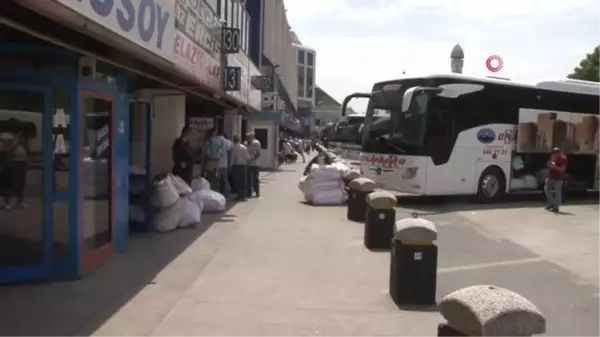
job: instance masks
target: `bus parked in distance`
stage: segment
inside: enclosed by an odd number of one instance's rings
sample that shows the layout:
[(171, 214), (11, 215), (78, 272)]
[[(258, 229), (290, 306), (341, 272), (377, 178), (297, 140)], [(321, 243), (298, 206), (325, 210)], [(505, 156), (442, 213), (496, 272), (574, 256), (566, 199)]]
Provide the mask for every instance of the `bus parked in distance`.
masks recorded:
[(329, 144), (329, 149), (344, 160), (351, 162), (356, 162), (355, 165), (360, 166), (360, 150), (361, 132), (365, 118), (365, 114), (355, 113), (346, 116), (336, 123), (334, 129), (334, 136), (332, 140)]
[[(571, 80), (546, 81), (535, 84), (518, 83), (508, 80), (470, 77), (456, 74), (408, 78), (377, 83), (370, 94), (359, 93), (350, 95), (343, 102), (342, 113), (352, 98), (370, 96), (362, 134), (361, 169), (366, 176), (375, 180), (382, 188), (421, 195), (476, 195), (482, 202), (492, 202), (508, 193), (539, 191), (543, 190), (549, 154), (553, 147), (560, 147), (568, 157), (566, 190), (598, 189), (599, 83)], [(390, 114), (390, 119), (374, 121), (373, 114), (384, 109)]]

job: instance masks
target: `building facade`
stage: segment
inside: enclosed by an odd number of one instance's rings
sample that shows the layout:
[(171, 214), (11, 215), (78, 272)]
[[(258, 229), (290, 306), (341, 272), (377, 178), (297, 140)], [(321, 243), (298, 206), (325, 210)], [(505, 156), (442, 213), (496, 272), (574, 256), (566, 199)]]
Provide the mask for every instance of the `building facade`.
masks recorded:
[(287, 16), (283, 0), (248, 0), (245, 4), (251, 19), (249, 54), (252, 60), (258, 64), (262, 75), (272, 79), (272, 86), (268, 88), (263, 88), (261, 113), (252, 115), (249, 121), (249, 129), (255, 133), (261, 142), (265, 155), (260, 158), (260, 166), (266, 169), (276, 169), (278, 165), (277, 155), (279, 151), (279, 139), (280, 131), (287, 131), (295, 134), (300, 133), (299, 124), (296, 117), (298, 112), (296, 55), (290, 33), (291, 29)]
[[(3, 169), (0, 182), (22, 181), (11, 204), (2, 205), (7, 211), (0, 220), (0, 283), (52, 278), (81, 276), (117, 252), (124, 252), (132, 232), (147, 230), (152, 218), (149, 194), (152, 176), (172, 171), (171, 146), (186, 124), (194, 131), (193, 146), (200, 146), (205, 132), (213, 128), (224, 132), (227, 118), (230, 131), (238, 133), (235, 120), (261, 112), (261, 91), (250, 82), (252, 77), (260, 74), (259, 68), (247, 54), (252, 44), (252, 20), (243, 2), (226, 0), (216, 1), (152, 0), (112, 1), (90, 0), (8, 0), (0, 2), (0, 36), (0, 148), (12, 142), (27, 142), (28, 151), (19, 168)], [(240, 53), (222, 55), (221, 35), (223, 26), (241, 28)], [(240, 76), (234, 89), (223, 86), (226, 67), (238, 67)], [(21, 208), (20, 201), (28, 205), (30, 209)]]
[[(315, 106), (313, 110), (315, 130), (320, 132), (328, 123), (336, 123), (342, 118), (341, 113), (341, 104), (327, 93), (323, 89), (316, 85), (315, 94)], [(352, 109), (350, 107), (347, 112), (348, 114), (352, 113)]]

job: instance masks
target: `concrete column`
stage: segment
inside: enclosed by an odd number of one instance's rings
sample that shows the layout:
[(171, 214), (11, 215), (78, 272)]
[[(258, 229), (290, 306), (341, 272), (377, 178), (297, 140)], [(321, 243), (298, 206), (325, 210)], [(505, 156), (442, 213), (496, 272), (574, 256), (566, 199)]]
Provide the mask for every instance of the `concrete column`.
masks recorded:
[(238, 114), (237, 110), (229, 110), (225, 112), (225, 118), (224, 122), (225, 132), (230, 136), (237, 135), (243, 138), (243, 136), (241, 133), (241, 123), (242, 117)]
[(153, 158), (151, 166), (151, 176), (161, 173), (171, 171), (173, 163), (171, 157), (171, 148), (174, 141), (179, 135), (186, 122), (185, 105), (185, 95), (171, 95), (167, 96), (157, 96), (153, 97), (154, 111), (154, 115), (152, 143)]

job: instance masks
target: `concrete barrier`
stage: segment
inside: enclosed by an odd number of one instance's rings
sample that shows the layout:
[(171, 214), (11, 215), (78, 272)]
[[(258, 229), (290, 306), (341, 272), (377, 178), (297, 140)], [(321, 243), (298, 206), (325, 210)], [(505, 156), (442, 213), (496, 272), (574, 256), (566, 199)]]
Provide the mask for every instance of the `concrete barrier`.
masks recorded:
[(435, 300), (437, 277), (437, 261), (438, 249), (434, 243), (437, 239), (437, 231), (435, 225), (429, 220), (418, 218), (406, 218), (396, 222), (394, 226), (394, 236), (392, 243), (390, 265), (390, 278), (389, 291), (392, 298), (397, 305), (435, 305)]
[(438, 325), (438, 336), (530, 336), (544, 333), (546, 329), (546, 319), (534, 304), (524, 297), (508, 289), (489, 285), (476, 285), (458, 290), (445, 296), (439, 303), (439, 311), (446, 321)]
[(365, 247), (371, 250), (378, 250), (389, 249), (394, 230), (395, 215), (396, 197), (392, 193), (384, 191), (376, 191), (367, 195), (366, 200), (366, 215), (364, 231), (364, 241)]
[(369, 179), (361, 177), (353, 180), (348, 183), (347, 219), (352, 221), (361, 222), (365, 221), (366, 213), (366, 196), (375, 189), (375, 183)]

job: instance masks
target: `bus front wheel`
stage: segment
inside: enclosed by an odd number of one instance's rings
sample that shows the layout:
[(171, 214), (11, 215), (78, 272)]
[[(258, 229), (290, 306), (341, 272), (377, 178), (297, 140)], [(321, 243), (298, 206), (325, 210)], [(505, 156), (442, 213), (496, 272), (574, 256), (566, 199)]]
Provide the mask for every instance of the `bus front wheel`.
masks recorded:
[(505, 193), (506, 187), (506, 181), (503, 172), (499, 168), (495, 167), (487, 167), (481, 175), (479, 179), (478, 187), (477, 192), (477, 201), (484, 203), (491, 203), (496, 201), (503, 197)]

